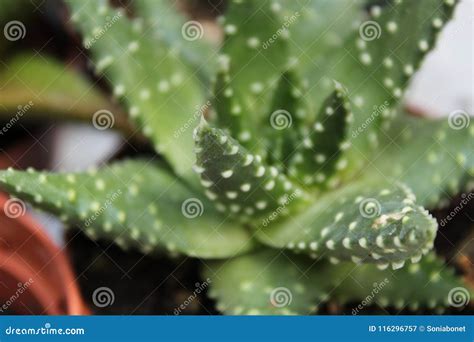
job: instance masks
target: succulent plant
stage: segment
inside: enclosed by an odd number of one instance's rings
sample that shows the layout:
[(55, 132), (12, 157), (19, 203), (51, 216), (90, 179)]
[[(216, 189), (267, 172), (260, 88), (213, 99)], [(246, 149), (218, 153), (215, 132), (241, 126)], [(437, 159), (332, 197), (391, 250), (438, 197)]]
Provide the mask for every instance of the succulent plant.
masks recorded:
[(309, 314), (327, 300), (341, 303), (363, 301), (377, 283), (383, 283), (373, 301), (383, 307), (439, 310), (449, 305), (451, 289), (469, 287), (432, 251), (438, 224), (428, 211), (446, 202), (449, 196), (472, 190), (474, 183), (474, 127), (454, 125), (461, 117), (439, 120), (410, 117), (399, 105), (405, 88), (427, 53), (434, 47), (437, 35), (452, 16), (456, 0), (409, 1), (276, 1), (232, 0), (220, 22), (225, 36), (219, 49), (200, 40), (204, 28), (196, 21), (187, 21), (166, 1), (135, 0), (130, 14), (103, 1), (69, 0), (72, 21), (82, 34), (96, 72), (104, 76), (112, 88), (114, 96), (127, 111), (135, 126), (151, 141), (157, 152), (157, 158), (120, 161), (81, 173), (58, 173), (6, 170), (0, 172), (0, 185), (12, 194), (58, 216), (69, 226), (82, 228), (93, 239), (111, 239), (124, 248), (201, 258), (204, 278), (212, 280), (209, 295), (217, 301), (217, 309), (228, 314)]

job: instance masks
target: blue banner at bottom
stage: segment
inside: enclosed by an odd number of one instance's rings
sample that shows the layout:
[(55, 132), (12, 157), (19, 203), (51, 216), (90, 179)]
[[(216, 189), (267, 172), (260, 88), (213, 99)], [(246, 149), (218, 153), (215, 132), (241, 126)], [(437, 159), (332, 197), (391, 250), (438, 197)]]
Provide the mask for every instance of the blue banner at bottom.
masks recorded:
[(90, 342), (119, 341), (153, 341), (180, 342), (184, 341), (229, 342), (240, 341), (245, 342), (284, 341), (299, 342), (322, 341), (365, 341), (414, 341), (418, 342), (425, 341), (434, 342), (439, 341), (474, 342), (474, 316), (315, 316), (293, 317), (254, 317), (196, 316), (26, 316), (0, 316), (0, 341), (86, 341)]

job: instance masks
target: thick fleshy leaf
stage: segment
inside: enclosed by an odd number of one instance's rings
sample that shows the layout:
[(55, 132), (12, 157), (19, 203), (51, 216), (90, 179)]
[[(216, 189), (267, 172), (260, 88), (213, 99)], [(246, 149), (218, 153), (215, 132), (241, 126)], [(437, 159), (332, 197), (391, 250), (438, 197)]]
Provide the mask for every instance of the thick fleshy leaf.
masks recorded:
[(286, 18), (287, 24), (291, 37), (288, 42), (291, 55), (294, 59), (295, 65), (301, 74), (312, 79), (310, 87), (313, 94), (317, 94), (322, 86), (331, 86), (330, 80), (325, 80), (320, 77), (315, 77), (319, 72), (321, 76), (328, 71), (327, 67), (335, 63), (331, 58), (332, 51), (343, 48), (343, 44), (360, 24), (364, 17), (366, 0), (354, 0), (350, 1), (338, 0), (297, 0), (280, 1), (279, 12), (280, 17)]
[[(267, 250), (252, 254), (237, 257), (231, 260), (204, 264), (204, 277), (210, 280), (209, 296), (217, 300), (217, 308), (226, 314), (237, 315), (241, 314), (260, 315), (308, 314), (317, 309), (318, 305), (326, 301), (337, 302), (345, 305), (349, 303), (354, 304), (352, 314), (364, 314), (365, 307), (375, 304), (383, 308), (391, 307), (399, 309), (440, 311), (448, 307), (458, 307), (468, 302), (469, 295), (474, 298), (474, 291), (454, 274), (454, 270), (445, 266), (443, 262), (432, 253), (428, 255), (420, 262), (399, 270), (380, 270), (373, 264), (358, 265), (346, 261), (335, 265), (323, 262), (311, 263), (303, 256)], [(418, 286), (406, 286), (414, 283)]]
[(282, 74), (273, 95), (271, 107), (263, 127), (266, 127), (267, 135), (267, 158), (269, 163), (278, 167), (286, 172), (290, 157), (306, 132), (304, 130), (304, 125), (311, 109), (304, 97), (305, 88), (299, 77), (293, 69), (289, 69)]
[(253, 217), (260, 217), (276, 211), (280, 214), (287, 214), (290, 206), (294, 207), (305, 203), (306, 197), (302, 190), (296, 186), (283, 174), (274, 167), (266, 166), (259, 155), (251, 154), (235, 140), (222, 130), (210, 127), (203, 118), (195, 133), (197, 162), (194, 170), (201, 175), (201, 184), (206, 188), (206, 195), (212, 200), (216, 202), (216, 208), (221, 211), (228, 211), (243, 220), (247, 220)]
[(209, 81), (212, 69), (215, 65), (216, 48), (205, 39), (205, 26), (199, 22), (194, 20), (188, 20), (176, 7), (176, 1), (168, 0), (159, 1), (139, 0), (133, 0), (133, 6), (137, 16), (144, 19), (147, 27), (154, 31), (158, 40), (165, 39), (173, 48), (173, 50), (177, 50), (185, 61), (195, 68), (195, 72), (199, 74), (203, 79), (203, 81)]
[(420, 204), (425, 206), (432, 207), (442, 204), (443, 200), (449, 199), (449, 195), (455, 195), (468, 190), (468, 183), (474, 181), (474, 126), (471, 122), (473, 118), (463, 111), (454, 112), (447, 118), (440, 120), (432, 120), (408, 117), (405, 113), (388, 127), (381, 136), (382, 143), (381, 148), (382, 153), (376, 153), (366, 172), (380, 178), (392, 177), (408, 185), (414, 192)]
[(91, 50), (96, 71), (104, 74), (113, 86), (114, 92), (128, 107), (129, 113), (146, 136), (151, 139), (157, 151), (163, 154), (173, 167), (177, 174), (193, 182), (196, 178), (192, 173), (193, 153), (192, 126), (196, 125), (198, 117), (207, 109), (199, 78), (179, 56), (165, 39), (159, 40), (153, 34), (153, 30), (145, 30), (145, 26), (141, 18), (129, 19), (122, 9), (111, 8), (106, 0), (67, 0), (72, 10), (71, 19), (80, 29), (84, 36), (84, 46)]
[(75, 71), (46, 56), (25, 55), (16, 56), (5, 65), (0, 75), (0, 118), (11, 119), (13, 113), (19, 112), (21, 117), (27, 120), (38, 120), (42, 118), (87, 121), (92, 124), (93, 114), (100, 110), (106, 110), (110, 112), (114, 121), (113, 127), (130, 133), (132, 129), (127, 121), (124, 113), (110, 103), (107, 98)]
[[(292, 164), (289, 171), (290, 175), (307, 185), (311, 185), (318, 184), (320, 188), (327, 184), (329, 179), (339, 170), (342, 170), (347, 167), (347, 160), (341, 157), (345, 151), (351, 146), (348, 140), (348, 126), (353, 120), (353, 116), (346, 92), (341, 84), (335, 83), (335, 91), (327, 98), (314, 122), (293, 155)], [(333, 187), (338, 182), (332, 182)]]
[(228, 65), (224, 64), (219, 67), (219, 68), (213, 88), (212, 100), (212, 104), (216, 118), (215, 119), (217, 126), (227, 131), (230, 135), (235, 137), (242, 145), (248, 142), (251, 136), (250, 132), (243, 129), (241, 117), (241, 107), (235, 103), (234, 92), (230, 84), (230, 78)]
[(124, 247), (135, 247), (147, 252), (164, 250), (204, 258), (219, 258), (232, 256), (249, 250), (253, 244), (249, 234), (241, 227), (227, 222), (225, 218), (214, 212), (212, 204), (191, 191), (172, 175), (152, 162), (140, 161), (124, 161), (97, 171), (72, 174), (60, 174), (32, 171), (26, 172), (10, 170), (0, 172), (0, 186), (15, 196), (30, 202), (36, 207), (58, 215), (62, 220), (71, 225), (77, 225), (92, 237), (110, 239)]
[(259, 228), (257, 235), (260, 241), (277, 248), (287, 248), (307, 254), (314, 257), (323, 256), (336, 263), (341, 260), (351, 260), (357, 263), (376, 263), (382, 268), (386, 268), (391, 262), (393, 269), (402, 267), (406, 259), (412, 258), (413, 262), (418, 262), (421, 256), (432, 248), (437, 228), (436, 222), (427, 211), (417, 205), (414, 196), (406, 186), (385, 182), (373, 182), (367, 180), (353, 183), (318, 198), (315, 204), (299, 214), (277, 223)]
[(377, 144), (375, 132), (381, 119), (392, 114), (391, 109), (399, 102), (410, 79), (420, 66), (425, 55), (433, 48), (438, 33), (451, 18), (456, 2), (452, 0), (435, 0), (433, 1), (388, 1), (386, 6), (372, 4), (367, 17), (361, 20), (357, 18), (358, 24), (352, 28), (353, 32), (339, 48), (328, 51), (325, 57), (326, 63), (306, 69), (303, 73), (308, 76), (312, 98), (316, 104), (323, 103), (325, 97), (331, 92), (330, 79), (336, 79), (348, 88), (350, 100), (354, 105), (354, 122), (351, 126), (351, 131), (354, 132), (352, 143), (356, 148), (352, 150), (348, 159), (351, 165), (364, 166), (364, 156)]
[[(345, 304), (349, 302), (358, 304), (364, 302), (363, 308), (367, 305), (376, 304), (381, 307), (394, 307), (398, 309), (421, 310), (432, 309), (441, 310), (448, 307), (459, 307), (460, 301), (467, 301), (463, 304), (468, 304), (468, 293), (474, 299), (474, 289), (470, 288), (460, 278), (455, 275), (454, 270), (433, 254), (428, 254), (421, 262), (396, 271), (388, 270), (382, 271), (370, 264), (356, 265), (348, 263), (341, 264), (334, 267), (327, 267), (327, 276), (333, 280), (334, 290), (329, 290), (332, 298), (341, 303)], [(363, 310), (356, 305), (352, 312), (364, 314)]]
[[(374, 5), (369, 8), (369, 17), (358, 27), (358, 31), (346, 46), (349, 59), (358, 58), (357, 68), (351, 68), (345, 78), (350, 82), (351, 91), (355, 93), (361, 92), (360, 96), (367, 95), (368, 105), (380, 104), (387, 100), (391, 102), (397, 102), (407, 85), (409, 80), (415, 71), (419, 68), (424, 57), (434, 46), (437, 35), (452, 15), (455, 6), (456, 0), (412, 1), (396, 1), (387, 1), (385, 6)], [(362, 83), (369, 76), (366, 88)]]
[[(287, 31), (283, 26), (284, 19), (280, 17), (273, 1), (267, 0), (263, 1), (249, 0), (241, 1), (231, 0), (225, 15), (222, 19), (222, 23), (225, 34), (221, 59), (230, 64), (230, 73), (231, 85), (235, 95), (235, 105), (241, 108), (241, 119), (243, 130), (249, 132), (254, 143), (259, 142), (257, 126), (265, 117), (268, 111), (272, 93), (276, 83), (288, 64)], [(271, 39), (274, 34), (279, 34), (279, 39)]]
[(329, 280), (321, 278), (317, 272), (308, 271), (312, 266), (312, 262), (306, 258), (269, 250), (265, 250), (257, 253), (241, 256), (228, 261), (204, 263), (204, 277), (210, 280), (209, 296), (217, 301), (217, 309), (229, 315), (307, 315), (317, 310), (318, 303), (327, 298), (327, 293), (325, 293)]

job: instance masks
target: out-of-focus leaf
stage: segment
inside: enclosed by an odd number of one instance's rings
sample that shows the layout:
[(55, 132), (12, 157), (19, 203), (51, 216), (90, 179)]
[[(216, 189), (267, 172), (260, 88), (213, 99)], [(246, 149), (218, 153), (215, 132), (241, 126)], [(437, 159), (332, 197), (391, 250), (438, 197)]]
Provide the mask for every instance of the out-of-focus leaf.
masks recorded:
[(63, 65), (51, 58), (37, 55), (19, 55), (6, 64), (0, 72), (0, 119), (7, 121), (16, 115), (17, 119), (22, 118), (29, 120), (49, 118), (54, 119), (92, 121), (94, 114), (100, 110), (106, 110), (112, 113), (114, 120), (114, 127), (127, 131), (131, 131), (131, 127), (122, 112), (115, 106), (99, 91), (95, 85), (89, 82), (78, 73), (67, 66)]

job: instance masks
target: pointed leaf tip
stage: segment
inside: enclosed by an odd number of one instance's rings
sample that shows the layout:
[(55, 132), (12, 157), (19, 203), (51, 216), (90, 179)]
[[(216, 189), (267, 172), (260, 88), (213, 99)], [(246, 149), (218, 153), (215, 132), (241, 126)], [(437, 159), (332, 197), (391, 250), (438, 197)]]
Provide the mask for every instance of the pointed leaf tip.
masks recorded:
[(364, 179), (322, 196), (315, 204), (297, 216), (293, 216), (289, 222), (283, 221), (261, 229), (257, 234), (257, 238), (262, 242), (276, 248), (285, 248), (302, 252), (315, 257), (319, 255), (329, 257), (336, 261), (350, 260), (356, 263), (375, 263), (381, 265), (391, 264), (394, 269), (402, 267), (406, 259), (417, 258), (432, 249), (437, 230), (436, 220), (423, 208), (416, 204), (412, 192), (403, 185), (393, 185), (389, 182), (375, 182), (371, 179)]
[(276, 169), (265, 164), (259, 155), (250, 153), (234, 139), (224, 131), (207, 125), (198, 131), (196, 142), (196, 163), (194, 170), (201, 176), (201, 183), (205, 189), (206, 196), (215, 202), (217, 210), (228, 211), (243, 220), (248, 220), (252, 217), (260, 217), (274, 210), (290, 199), (292, 207), (305, 199), (304, 192), (296, 186), (283, 174)]

